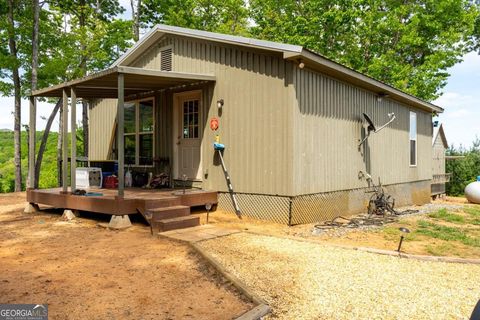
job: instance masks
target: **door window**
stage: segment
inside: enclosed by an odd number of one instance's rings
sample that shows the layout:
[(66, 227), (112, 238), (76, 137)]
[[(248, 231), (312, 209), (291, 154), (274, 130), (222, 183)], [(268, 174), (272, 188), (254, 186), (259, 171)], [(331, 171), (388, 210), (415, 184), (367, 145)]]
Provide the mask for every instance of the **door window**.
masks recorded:
[(183, 102), (183, 139), (195, 139), (199, 138), (199, 100), (187, 100)]

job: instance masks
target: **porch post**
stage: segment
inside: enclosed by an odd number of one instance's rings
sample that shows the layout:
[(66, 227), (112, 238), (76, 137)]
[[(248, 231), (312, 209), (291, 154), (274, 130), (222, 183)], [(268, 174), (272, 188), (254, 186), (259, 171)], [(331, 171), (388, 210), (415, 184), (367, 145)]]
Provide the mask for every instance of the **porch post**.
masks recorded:
[(28, 172), (27, 189), (34, 189), (35, 185), (35, 166), (36, 134), (36, 98), (30, 95), (29, 118), (29, 135), (28, 140), (29, 138), (28, 162)]
[(67, 186), (68, 180), (68, 97), (66, 89), (63, 89), (63, 128), (62, 161), (62, 189), (63, 193), (67, 193), (68, 189), (68, 184)]
[(76, 94), (76, 89), (72, 87), (71, 90), (71, 190), (73, 193), (76, 189), (76, 155), (77, 149), (76, 151), (77, 146), (76, 137), (76, 105), (77, 101)]
[(120, 73), (118, 75), (118, 93), (117, 116), (117, 145), (118, 167), (118, 197), (123, 199), (124, 193), (124, 135), (123, 137), (124, 131), (124, 74)]

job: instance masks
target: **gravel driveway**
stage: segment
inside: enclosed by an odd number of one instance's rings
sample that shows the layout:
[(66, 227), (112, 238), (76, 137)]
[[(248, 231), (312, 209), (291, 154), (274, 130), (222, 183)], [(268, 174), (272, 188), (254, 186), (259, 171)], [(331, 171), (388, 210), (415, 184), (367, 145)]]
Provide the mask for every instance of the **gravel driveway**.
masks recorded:
[(480, 266), (449, 263), (429, 262), (402, 259), (352, 250), (281, 238), (243, 233), (202, 242), (201, 246), (265, 300), (273, 309), (272, 318), (285, 319), (468, 319), (480, 295)]

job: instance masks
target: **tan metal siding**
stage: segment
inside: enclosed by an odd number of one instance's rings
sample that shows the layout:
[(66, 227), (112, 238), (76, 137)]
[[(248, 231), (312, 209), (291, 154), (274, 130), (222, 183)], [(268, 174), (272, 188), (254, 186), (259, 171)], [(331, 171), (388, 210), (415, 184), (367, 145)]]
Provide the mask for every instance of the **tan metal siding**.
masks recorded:
[[(218, 117), (220, 121), (220, 128), (217, 132), (226, 146), (225, 159), (236, 191), (254, 193), (288, 195), (291, 191), (291, 149), (289, 149), (289, 124), (288, 111), (291, 106), (288, 99), (290, 94), (285, 81), (286, 66), (290, 64), (281, 57), (237, 47), (178, 37), (164, 38), (162, 45), (154, 46), (140, 59), (136, 62), (136, 66), (159, 68), (160, 56), (156, 48), (165, 44), (174, 43), (173, 71), (214, 74), (217, 79), (216, 84), (203, 87), (203, 118), (204, 128), (202, 144), (203, 171), (205, 175), (203, 187), (226, 192), (226, 183), (218, 160), (214, 155), (212, 144), (215, 135), (208, 127), (210, 117)], [(225, 102), (223, 110), (218, 112), (216, 101), (222, 98)]]
[[(394, 184), (431, 179), (431, 168), (432, 150), (431, 145), (432, 127), (430, 114), (387, 99), (379, 103), (375, 94), (310, 70), (294, 67), (293, 81), (296, 91), (293, 122), (295, 137), (293, 150), (294, 160), (294, 195), (359, 188), (365, 186), (365, 182), (357, 179), (359, 171), (370, 172), (375, 179), (381, 178), (384, 184)], [(390, 126), (376, 134), (372, 134), (360, 151), (358, 145), (361, 135), (363, 119), (362, 112), (368, 113), (378, 126), (388, 121), (387, 113), (395, 112), (396, 119)], [(409, 167), (409, 110), (417, 113), (417, 133), (418, 153), (417, 167)]]
[(98, 161), (109, 160), (111, 146), (116, 119), (117, 103), (117, 99), (101, 99), (90, 102), (89, 112), (89, 161)]
[(433, 151), (432, 158), (433, 158), (432, 165), (432, 173), (433, 175), (438, 174), (445, 174), (445, 152), (446, 150), (442, 141), (440, 134), (438, 134), (434, 143), (433, 147)]

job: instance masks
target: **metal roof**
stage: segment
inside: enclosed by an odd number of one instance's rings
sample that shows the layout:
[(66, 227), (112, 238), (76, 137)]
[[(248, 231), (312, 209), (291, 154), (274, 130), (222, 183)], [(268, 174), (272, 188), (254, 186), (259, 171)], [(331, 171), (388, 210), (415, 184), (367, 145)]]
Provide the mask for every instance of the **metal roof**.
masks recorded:
[(303, 61), (307, 68), (318, 70), (338, 79), (355, 85), (393, 99), (427, 111), (431, 111), (439, 113), (443, 112), (442, 108), (431, 103), (404, 92), (382, 82), (333, 61), (319, 54), (304, 48), (301, 46), (230, 35), (159, 24), (153, 28), (122, 56), (118, 60), (114, 62), (112, 66), (127, 65), (131, 63), (159, 39), (166, 34), (178, 35), (193, 38), (248, 47), (281, 53), (286, 60)]
[(439, 134), (442, 140), (442, 142), (445, 148), (448, 148), (448, 144), (442, 123), (435, 127), (433, 128), (432, 145), (432, 147), (435, 143)]
[[(215, 76), (211, 75), (203, 74), (184, 73), (146, 69), (120, 66), (117, 66), (92, 74), (82, 78), (46, 88), (33, 91), (31, 95), (41, 97), (61, 97), (64, 89), (75, 88), (77, 97), (82, 98), (117, 98), (118, 90), (118, 74), (124, 74), (124, 88), (125, 96), (144, 93), (146, 92), (206, 81), (215, 81)], [(67, 90), (67, 94), (70, 95), (70, 90)]]

